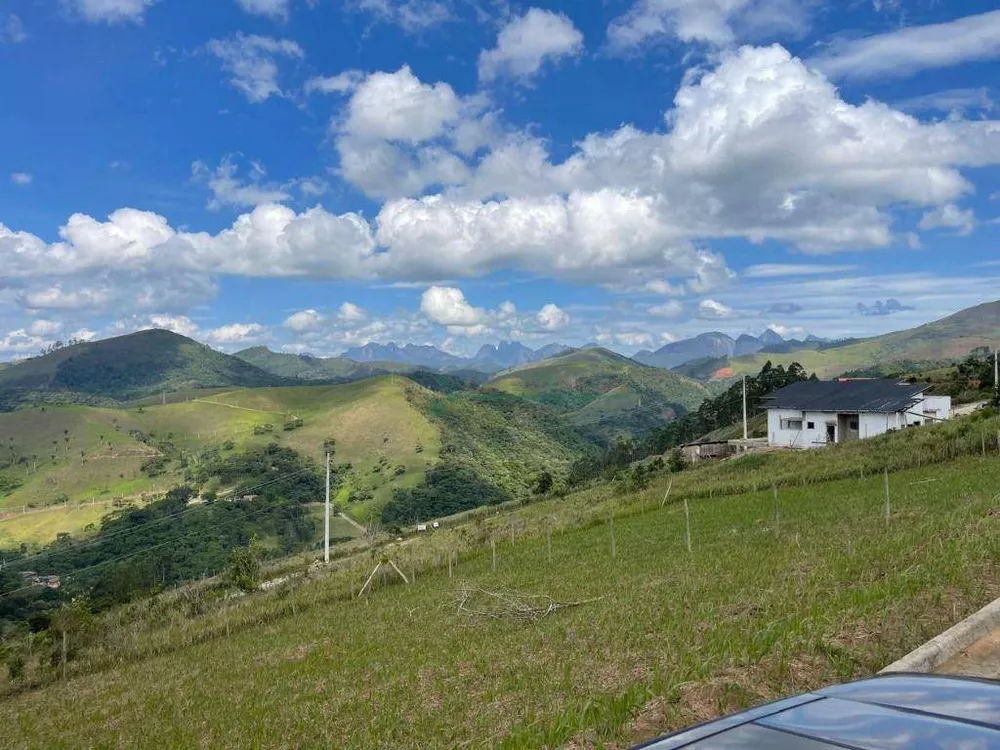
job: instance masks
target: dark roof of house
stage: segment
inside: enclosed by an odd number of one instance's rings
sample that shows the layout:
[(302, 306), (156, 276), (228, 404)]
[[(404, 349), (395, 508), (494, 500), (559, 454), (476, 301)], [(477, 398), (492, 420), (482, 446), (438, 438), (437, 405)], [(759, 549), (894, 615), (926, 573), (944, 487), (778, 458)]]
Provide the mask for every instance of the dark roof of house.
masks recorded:
[(894, 413), (906, 410), (915, 404), (919, 395), (931, 387), (926, 383), (907, 383), (892, 379), (857, 379), (859, 380), (804, 381), (791, 384), (766, 397), (768, 408), (790, 409), (826, 412), (865, 412)]

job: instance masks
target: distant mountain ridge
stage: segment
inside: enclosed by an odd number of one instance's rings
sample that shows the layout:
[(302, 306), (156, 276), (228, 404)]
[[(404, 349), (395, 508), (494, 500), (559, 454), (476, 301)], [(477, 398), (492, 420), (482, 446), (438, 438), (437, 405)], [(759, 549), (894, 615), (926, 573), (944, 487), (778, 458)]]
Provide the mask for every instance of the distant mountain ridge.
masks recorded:
[(643, 364), (668, 369), (672, 369), (697, 360), (727, 358), (751, 355), (763, 351), (788, 351), (800, 348), (808, 341), (819, 342), (823, 340), (810, 336), (805, 342), (794, 339), (787, 340), (771, 329), (766, 329), (759, 337), (745, 333), (734, 339), (727, 334), (716, 331), (703, 333), (694, 337), (669, 343), (655, 351), (643, 350), (636, 353), (632, 358)]
[(446, 353), (434, 347), (411, 344), (400, 346), (392, 342), (385, 344), (369, 343), (364, 346), (348, 349), (341, 358), (363, 363), (390, 362), (444, 371), (467, 369), (487, 373), (493, 373), (551, 357), (570, 351), (571, 347), (560, 344), (552, 344), (533, 350), (517, 341), (502, 341), (495, 345), (491, 344), (483, 345), (474, 357), (462, 357)]

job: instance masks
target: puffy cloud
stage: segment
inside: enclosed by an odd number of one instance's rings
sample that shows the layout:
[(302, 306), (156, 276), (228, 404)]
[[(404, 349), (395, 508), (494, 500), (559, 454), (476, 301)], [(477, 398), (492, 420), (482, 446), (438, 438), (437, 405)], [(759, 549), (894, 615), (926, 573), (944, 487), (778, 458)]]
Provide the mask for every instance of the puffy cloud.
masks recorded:
[(583, 52), (583, 35), (566, 15), (533, 7), (522, 16), (513, 18), (499, 32), (496, 45), (493, 49), (485, 50), (479, 55), (478, 68), (480, 81), (488, 82), (505, 75), (522, 80), (527, 80), (536, 75), (544, 63), (558, 61), (564, 58), (578, 56)]
[(485, 317), (484, 310), (471, 307), (460, 288), (433, 286), (424, 292), (421, 298), (420, 310), (434, 323), (452, 328), (473, 327), (481, 324)]
[(642, 331), (602, 331), (596, 335), (596, 341), (600, 344), (606, 346), (618, 345), (631, 348), (652, 346), (654, 340), (652, 334)]
[(542, 307), (537, 314), (535, 319), (537, 323), (543, 330), (550, 331), (558, 330), (567, 327), (571, 320), (570, 315), (553, 303), (548, 303)]
[(52, 342), (45, 339), (40, 336), (31, 334), (22, 328), (10, 331), (0, 336), (0, 354), (7, 356), (21, 356), (37, 354), (41, 349)]
[(955, 228), (961, 236), (966, 236), (972, 233), (976, 225), (975, 213), (972, 209), (963, 210), (953, 204), (947, 204), (938, 207), (925, 214), (918, 223), (918, 227), (922, 230), (929, 230), (939, 228)]
[(221, 326), (204, 332), (201, 336), (208, 342), (220, 345), (244, 344), (251, 340), (259, 339), (267, 330), (261, 325), (256, 323), (235, 323)]
[(158, 0), (69, 0), (71, 7), (75, 9), (84, 20), (91, 22), (105, 22), (110, 24), (126, 22), (141, 23), (146, 10), (155, 4)]
[(338, 309), (337, 318), (341, 321), (349, 323), (355, 323), (366, 320), (368, 316), (365, 310), (357, 305), (350, 302), (344, 302)]
[(700, 319), (713, 320), (730, 318), (736, 316), (735, 310), (722, 303), (711, 299), (704, 299), (698, 304), (697, 314)]
[(672, 37), (684, 42), (698, 42), (721, 46), (732, 42), (739, 36), (754, 37), (784, 34), (798, 36), (808, 29), (807, 3), (796, 0), (636, 0), (630, 10), (608, 25), (608, 40), (613, 51), (624, 52), (665, 37)]
[(199, 326), (187, 316), (179, 315), (176, 316), (157, 314), (149, 316), (147, 327), (162, 329), (171, 331), (178, 334), (190, 337), (197, 335), (200, 331)]
[(15, 172), (10, 175), (10, 179), (13, 184), (20, 186), (25, 186), (31, 184), (33, 177), (30, 173), (20, 172)]
[(251, 207), (266, 203), (284, 202), (290, 199), (290, 194), (279, 185), (262, 181), (267, 173), (259, 163), (253, 162), (250, 181), (245, 183), (237, 177), (237, 167), (230, 156), (226, 156), (214, 171), (209, 169), (205, 163), (199, 160), (192, 163), (191, 174), (194, 181), (206, 184), (213, 194), (208, 204), (208, 209), (217, 210), (224, 206)]
[(251, 14), (265, 16), (280, 20), (287, 19), (289, 11), (289, 4), (290, 0), (236, 0), (242, 9)]
[(923, 26), (910, 26), (886, 33), (834, 44), (810, 62), (832, 77), (867, 78), (912, 75), (922, 69), (946, 67), (970, 61), (1000, 58), (1000, 9), (976, 15), (963, 17), (949, 22)]
[(11, 13), (4, 18), (0, 18), (0, 43), (11, 43), (15, 44), (23, 42), (27, 40), (28, 36), (22, 21), (18, 15)]
[(309, 79), (303, 88), (307, 94), (315, 93), (326, 94), (342, 94), (354, 91), (365, 78), (365, 74), (359, 70), (352, 69), (333, 76), (324, 77), (320, 76)]
[(314, 330), (318, 329), (326, 319), (321, 313), (314, 309), (308, 309), (294, 313), (285, 319), (283, 325), (293, 331), (300, 332)]
[(416, 77), (408, 66), (404, 66), (394, 73), (374, 73), (358, 86), (349, 103), (344, 129), (347, 133), (359, 137), (417, 144), (443, 135), (448, 124), (456, 121), (459, 117), (460, 99), (447, 83), (425, 84)]
[(670, 300), (662, 304), (651, 306), (646, 310), (648, 314), (655, 317), (668, 318), (676, 318), (683, 315), (684, 309), (682, 303), (677, 300)]
[(231, 75), (230, 83), (252, 103), (260, 103), (275, 95), (283, 95), (278, 82), (279, 70), (277, 61), (279, 57), (298, 59), (304, 58), (304, 51), (293, 41), (237, 32), (234, 36), (228, 39), (212, 39), (206, 45), (207, 51), (221, 61), (223, 69)]
[(358, 9), (371, 13), (379, 20), (399, 26), (404, 32), (412, 34), (421, 32), (451, 20), (453, 15), (448, 2), (444, 0), (356, 0), (355, 5)]
[(887, 316), (898, 312), (914, 310), (914, 307), (905, 305), (901, 303), (896, 299), (891, 298), (884, 301), (878, 300), (870, 306), (860, 302), (856, 304), (856, 310), (860, 315), (871, 317)]
[(55, 321), (44, 319), (37, 319), (31, 323), (28, 329), (32, 335), (41, 336), (50, 336), (59, 332), (62, 328), (62, 323)]
[(395, 272), (414, 278), (436, 278), (485, 274), (510, 267), (566, 278), (612, 282), (618, 277), (626, 278), (642, 268), (682, 275), (695, 274), (706, 265), (706, 255), (678, 237), (675, 231), (662, 220), (660, 199), (617, 190), (604, 190), (592, 193), (575, 192), (566, 197), (552, 196), (541, 199), (511, 199), (503, 201), (450, 201), (439, 196), (388, 202), (379, 213), (377, 239), (388, 249)]

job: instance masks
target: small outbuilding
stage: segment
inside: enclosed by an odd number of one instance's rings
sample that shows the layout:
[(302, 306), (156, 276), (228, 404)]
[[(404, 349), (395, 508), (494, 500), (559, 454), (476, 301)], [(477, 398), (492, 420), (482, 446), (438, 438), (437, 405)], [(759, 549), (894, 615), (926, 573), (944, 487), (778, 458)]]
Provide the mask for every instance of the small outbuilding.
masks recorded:
[(791, 384), (766, 397), (768, 413), (768, 444), (773, 447), (811, 448), (868, 438), (891, 431), (949, 419), (951, 412), (951, 397), (927, 395), (931, 387), (928, 383), (908, 383), (893, 379), (860, 379), (842, 378), (831, 381), (804, 381)]
[(726, 458), (736, 453), (736, 447), (732, 445), (727, 441), (707, 441), (686, 444), (681, 447), (681, 451), (685, 458), (690, 462), (695, 463), (702, 460), (717, 458)]

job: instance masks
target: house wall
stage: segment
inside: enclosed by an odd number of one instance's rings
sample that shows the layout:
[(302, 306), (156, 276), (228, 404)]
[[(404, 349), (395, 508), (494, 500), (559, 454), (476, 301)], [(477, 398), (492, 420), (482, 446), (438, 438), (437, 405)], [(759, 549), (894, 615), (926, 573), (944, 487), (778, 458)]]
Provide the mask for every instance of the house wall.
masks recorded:
[(900, 429), (906, 426), (906, 415), (902, 413), (860, 413), (859, 418), (859, 440), (882, 434), (890, 430)]
[[(929, 410), (938, 410), (935, 416), (939, 419), (949, 419), (951, 415), (951, 396), (928, 396), (924, 398), (923, 403), (914, 408), (913, 411), (921, 412), (922, 411), (926, 413)], [(932, 422), (935, 420), (927, 420)]]
[[(772, 409), (768, 411), (768, 435), (769, 445), (782, 447), (805, 448), (821, 447), (827, 443), (827, 422), (836, 423), (836, 413), (804, 412), (800, 410)], [(802, 420), (802, 430), (782, 428), (782, 421), (788, 419)], [(810, 421), (814, 426), (812, 430), (807, 427)]]
[[(768, 442), (769, 446), (800, 448), (820, 447), (827, 444), (827, 422), (838, 423), (838, 412), (804, 412), (800, 410), (770, 409), (768, 413)], [(906, 412), (892, 413), (863, 412), (858, 415), (858, 439), (874, 437), (889, 431), (934, 422), (919, 415), (931, 410), (937, 410), (937, 419), (949, 419), (951, 412), (951, 399), (947, 396), (928, 396)], [(802, 420), (802, 430), (782, 428), (782, 420)], [(835, 441), (840, 441), (839, 427), (835, 427)], [(811, 421), (814, 425), (814, 430), (807, 427)]]

